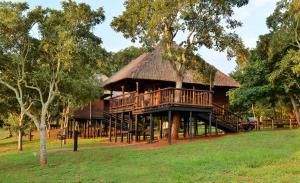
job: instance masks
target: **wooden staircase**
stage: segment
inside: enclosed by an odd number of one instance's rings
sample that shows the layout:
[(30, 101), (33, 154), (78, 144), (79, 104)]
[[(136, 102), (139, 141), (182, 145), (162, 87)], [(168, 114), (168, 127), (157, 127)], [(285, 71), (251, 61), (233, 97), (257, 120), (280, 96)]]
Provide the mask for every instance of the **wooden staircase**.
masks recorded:
[[(239, 123), (241, 119), (241, 117), (228, 110), (223, 107), (216, 104), (213, 104), (212, 115), (211, 121), (211, 125), (226, 132), (233, 133), (235, 133), (239, 132)], [(209, 124), (209, 115), (205, 114), (198, 114), (197, 116), (207, 124)]]

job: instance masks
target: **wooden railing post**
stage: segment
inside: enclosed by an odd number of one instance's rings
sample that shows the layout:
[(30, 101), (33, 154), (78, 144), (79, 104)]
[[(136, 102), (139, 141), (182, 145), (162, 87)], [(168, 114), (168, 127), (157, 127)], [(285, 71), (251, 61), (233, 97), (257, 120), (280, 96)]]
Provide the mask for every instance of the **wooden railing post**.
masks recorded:
[(195, 104), (195, 86), (193, 86), (193, 91), (192, 104)]

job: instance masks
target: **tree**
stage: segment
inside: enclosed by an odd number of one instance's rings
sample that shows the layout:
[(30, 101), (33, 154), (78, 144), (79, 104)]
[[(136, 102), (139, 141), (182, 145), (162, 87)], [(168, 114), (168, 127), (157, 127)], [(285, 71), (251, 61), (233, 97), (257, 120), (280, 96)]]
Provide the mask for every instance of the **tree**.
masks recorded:
[(275, 67), (271, 74), (269, 79), (271, 82), (280, 86), (283, 88), (290, 98), (292, 104), (298, 121), (300, 121), (300, 113), (298, 108), (300, 96), (299, 94), (300, 90), (300, 71), (299, 73), (300, 63), (300, 2), (297, 0), (283, 0), (278, 3), (276, 8), (274, 12), (267, 20), (267, 24), (270, 29), (270, 33), (271, 37), (269, 46), (268, 51), (268, 57), (270, 61), (274, 63)]
[[(89, 6), (83, 3), (78, 4), (72, 1), (62, 2), (62, 10), (57, 10), (46, 8), (37, 7), (32, 10), (28, 10), (28, 4), (22, 3), (0, 2), (0, 47), (2, 50), (2, 57), (7, 58), (2, 66), (1, 63), (0, 83), (9, 89), (13, 92), (20, 108), (20, 112), (25, 114), (33, 121), (40, 132), (40, 165), (47, 164), (46, 147), (46, 121), (49, 108), (53, 102), (60, 94), (60, 85), (62, 81), (67, 80), (70, 73), (75, 72), (79, 62), (85, 64), (92, 64), (82, 59), (81, 51), (83, 47), (90, 44), (99, 45), (102, 41), (92, 33), (92, 28), (97, 24), (101, 23), (104, 19), (103, 9), (92, 10)], [(38, 37), (31, 37), (30, 32), (35, 24), (37, 26), (39, 33)]]
[(99, 50), (99, 53), (103, 52), (102, 53), (99, 57), (98, 63), (101, 69), (99, 71), (107, 76), (111, 76), (122, 68), (126, 65), (131, 61), (144, 53), (145, 53), (149, 50), (148, 49), (143, 47), (139, 48), (131, 46), (131, 47), (126, 48), (121, 50), (117, 52), (108, 52), (105, 50)]
[[(203, 62), (199, 57), (195, 57), (195, 53), (199, 48), (204, 47), (221, 51), (227, 50), (229, 57), (236, 56), (240, 59), (244, 59), (241, 53), (245, 52), (243, 46), (239, 38), (232, 30), (242, 24), (231, 17), (234, 13), (233, 8), (243, 6), (247, 4), (248, 0), (221, 1), (199, 0), (161, 0), (143, 1), (128, 0), (124, 2), (125, 10), (122, 15), (113, 18), (111, 25), (114, 30), (123, 33), (124, 37), (130, 38), (134, 41), (138, 40), (145, 45), (149, 46), (153, 46), (159, 43), (163, 46), (163, 59), (169, 61), (176, 72), (176, 88), (182, 88), (183, 77), (186, 71), (191, 65)], [(180, 114), (176, 112), (173, 116), (172, 135), (172, 139), (177, 139), (180, 119)], [(181, 40), (177, 45), (173, 45), (177, 37)], [(178, 101), (180, 93), (176, 91), (175, 98)]]
[(235, 73), (234, 76), (241, 84), (241, 88), (237, 90), (230, 92), (230, 102), (236, 106), (241, 106), (241, 103), (246, 109), (251, 104), (264, 101), (265, 105), (271, 103), (274, 109), (276, 104), (284, 101), (286, 104), (286, 99), (289, 99), (293, 107), (297, 117), (297, 120), (300, 121), (300, 116), (298, 108), (300, 98), (299, 93), (300, 88), (299, 85), (300, 80), (298, 71), (300, 54), (299, 50), (300, 46), (300, 12), (300, 2), (296, 0), (284, 0), (279, 2), (273, 14), (267, 18), (267, 25), (270, 30), (269, 34), (261, 35), (256, 48), (252, 52), (248, 62)]

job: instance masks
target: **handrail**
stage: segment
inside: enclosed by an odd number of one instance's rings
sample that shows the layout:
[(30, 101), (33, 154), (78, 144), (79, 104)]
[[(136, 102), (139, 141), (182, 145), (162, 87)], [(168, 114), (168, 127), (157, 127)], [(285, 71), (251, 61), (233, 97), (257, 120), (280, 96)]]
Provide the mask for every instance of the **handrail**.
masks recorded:
[(189, 105), (205, 107), (212, 107), (211, 100), (211, 96), (213, 92), (205, 90), (183, 89), (173, 88), (169, 87), (169, 88), (160, 89), (153, 91), (137, 94), (136, 92), (132, 92), (110, 98), (110, 110), (134, 110), (146, 108), (159, 106), (168, 104)]
[(239, 131), (239, 123), (242, 118), (239, 116), (226, 109), (223, 107), (219, 106), (219, 105), (214, 103), (213, 106), (213, 111), (214, 115), (217, 119), (221, 120), (229, 125), (234, 126), (232, 127), (236, 128), (236, 131)]

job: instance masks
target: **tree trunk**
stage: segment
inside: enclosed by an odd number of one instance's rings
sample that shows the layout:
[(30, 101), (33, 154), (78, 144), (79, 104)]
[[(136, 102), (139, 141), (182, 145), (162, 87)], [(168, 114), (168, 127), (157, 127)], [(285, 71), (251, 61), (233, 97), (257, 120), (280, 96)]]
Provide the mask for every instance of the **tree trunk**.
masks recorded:
[(42, 120), (40, 127), (40, 163), (41, 165), (45, 165), (47, 164), (47, 160), (46, 145), (46, 130), (45, 121), (43, 122)]
[(23, 141), (22, 143), (23, 138), (21, 137), (23, 137), (21, 129), (19, 129), (18, 140), (18, 150), (21, 151), (23, 150)]
[(294, 111), (296, 116), (297, 122), (300, 122), (300, 113), (299, 112), (297, 103), (295, 98), (291, 93), (290, 95), (291, 103), (292, 103)]
[[(180, 112), (174, 112), (173, 114), (172, 131), (172, 136), (171, 134), (172, 140), (177, 140), (178, 138), (178, 133), (180, 126), (180, 119), (181, 117)], [(176, 89), (180, 89), (182, 88), (183, 78), (182, 76), (177, 76), (176, 87)], [(179, 103), (180, 102), (181, 92), (180, 90), (176, 90), (175, 93), (175, 103)]]
[(173, 112), (172, 132), (171, 131), (172, 137), (171, 135), (172, 139), (173, 140), (177, 140), (179, 136), (178, 137), (178, 133), (180, 126), (180, 116), (181, 118), (180, 112)]
[(18, 138), (18, 150), (21, 151), (23, 150), (23, 134), (22, 130), (23, 122), (23, 118), (24, 114), (21, 113), (20, 115), (19, 122)]

